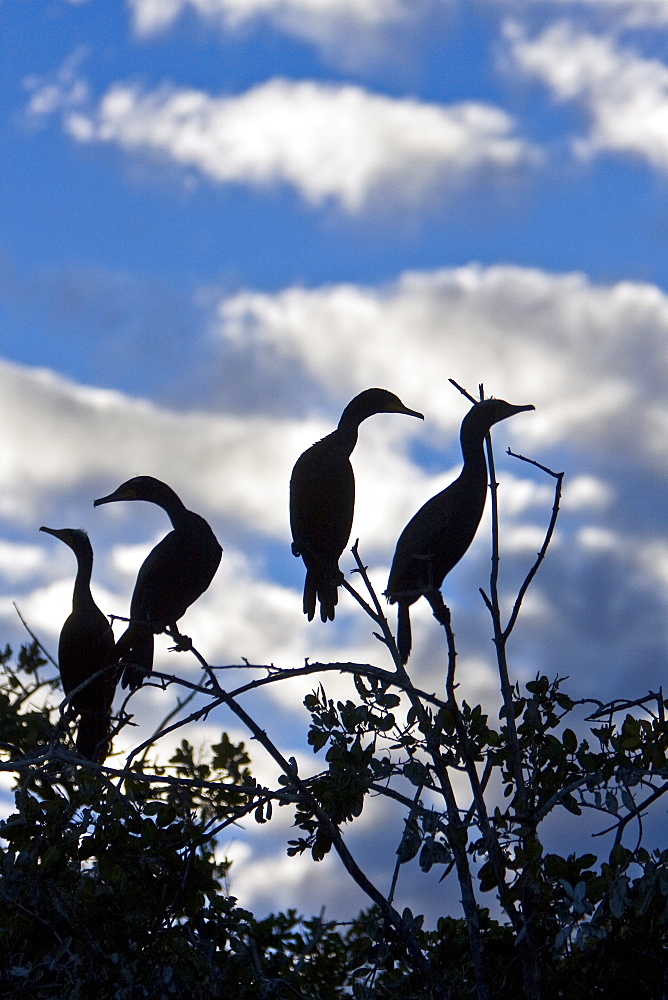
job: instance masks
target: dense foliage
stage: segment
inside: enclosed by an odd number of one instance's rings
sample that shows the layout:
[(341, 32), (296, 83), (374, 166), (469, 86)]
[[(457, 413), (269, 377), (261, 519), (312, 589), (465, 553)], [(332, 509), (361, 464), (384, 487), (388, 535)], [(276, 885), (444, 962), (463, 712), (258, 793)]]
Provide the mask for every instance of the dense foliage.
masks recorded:
[[(303, 919), (294, 911), (257, 920), (225, 892), (226, 863), (216, 859), (216, 832), (256, 800), (246, 751), (223, 736), (206, 761), (197, 760), (185, 739), (167, 766), (155, 766), (146, 755), (119, 781), (110, 769), (84, 762), (68, 745), (52, 701), (57, 682), (34, 644), (21, 650), (15, 664), (8, 648), (1, 656), (0, 745), (17, 776), (14, 813), (3, 823), (0, 892), (0, 981), (5, 995), (21, 998), (92, 997), (281, 997), (338, 998), (347, 995), (379, 998), (475, 995), (476, 977), (465, 919), (443, 918), (428, 932), (410, 912), (402, 914), (403, 932), (396, 933), (376, 906), (344, 927), (319, 918)], [(536, 891), (534, 938), (541, 949), (542, 995), (581, 997), (639, 995), (652, 999), (666, 996), (666, 928), (668, 916), (668, 853), (617, 845), (600, 867), (594, 854), (565, 857), (537, 852), (530, 862), (515, 848), (510, 866), (517, 876), (513, 892), (517, 899), (530, 872)], [(562, 792), (563, 806), (576, 814), (588, 805), (628, 819), (637, 808), (631, 794), (645, 787), (649, 772), (665, 773), (666, 723), (625, 714), (621, 727), (597, 726), (601, 749), (595, 752), (569, 728), (553, 734), (571, 703), (558, 684), (539, 678), (516, 704), (523, 751), (533, 763), (533, 807), (539, 811)], [(378, 752), (380, 736), (390, 733), (392, 700), (377, 682), (359, 682), (360, 702), (333, 704), (320, 689), (307, 700), (312, 714), (311, 741), (317, 749), (329, 744), (327, 768), (310, 786), (317, 801), (338, 824), (358, 814), (363, 796), (390, 778), (388, 756)], [(522, 997), (522, 970), (513, 927), (492, 920), (481, 907), (478, 921), (493, 998)], [(424, 871), (437, 864), (452, 868), (451, 831), (433, 811), (419, 810), (411, 806), (396, 861), (404, 863), (417, 856)], [(479, 711), (464, 707), (463, 718), (479, 752), (505, 768), (503, 740)], [(404, 731), (404, 778), (422, 789), (429, 783), (429, 767), (418, 760), (419, 737)], [(309, 846), (317, 858), (330, 844), (317, 837), (321, 825), (299, 806), (295, 814), (305, 836), (291, 845), (291, 852)], [(442, 710), (420, 726), (438, 727), (443, 756), (454, 764), (457, 752), (454, 721)], [(494, 890), (494, 877), (480, 837), (469, 846), (481, 892)], [(406, 945), (412, 937), (425, 961), (421, 968)], [(497, 813), (497, 827), (510, 844), (509, 824)], [(375, 753), (364, 742), (372, 734)]]

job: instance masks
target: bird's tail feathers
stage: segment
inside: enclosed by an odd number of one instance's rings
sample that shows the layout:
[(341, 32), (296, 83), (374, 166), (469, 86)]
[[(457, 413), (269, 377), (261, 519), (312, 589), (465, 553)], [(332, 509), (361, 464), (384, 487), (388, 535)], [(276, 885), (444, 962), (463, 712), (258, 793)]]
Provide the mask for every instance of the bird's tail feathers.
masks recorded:
[(412, 641), (412, 636), (410, 618), (410, 605), (405, 601), (398, 599), (398, 606), (397, 646), (403, 666), (407, 663), (411, 651)]
[(320, 615), (323, 622), (335, 619), (335, 607), (338, 601), (338, 588), (336, 583), (329, 579), (322, 578), (318, 581), (317, 594), (320, 605)]
[(132, 691), (137, 689), (151, 672), (153, 667), (154, 645), (154, 634), (149, 629), (131, 625), (119, 639), (116, 645), (116, 654), (123, 667), (121, 686)]
[(314, 619), (317, 600), (320, 605), (320, 616), (322, 621), (334, 620), (335, 614), (335, 608), (338, 601), (338, 584), (327, 571), (323, 572), (313, 568), (308, 568), (306, 574), (303, 597), (303, 610), (309, 621)]
[(316, 583), (314, 574), (312, 570), (307, 569), (304, 587), (303, 598), (303, 610), (309, 621), (313, 620), (315, 614), (316, 600)]
[(109, 735), (111, 724), (109, 712), (101, 711), (83, 710), (80, 715), (76, 744), (77, 750), (87, 759), (97, 763), (103, 763), (110, 749)]

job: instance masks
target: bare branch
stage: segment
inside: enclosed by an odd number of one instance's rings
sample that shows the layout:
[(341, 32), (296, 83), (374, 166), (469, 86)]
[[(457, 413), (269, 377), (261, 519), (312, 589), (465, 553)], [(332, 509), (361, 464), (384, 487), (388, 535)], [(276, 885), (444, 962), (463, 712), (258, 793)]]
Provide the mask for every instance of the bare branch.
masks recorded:
[(564, 473), (556, 473), (532, 459), (513, 453), (509, 448), (507, 453), (512, 456), (535, 466), (556, 479), (554, 501), (551, 516), (543, 543), (535, 561), (524, 580), (517, 595), (509, 620), (503, 633), (504, 641), (508, 638), (516, 623), (524, 597), (545, 557), (555, 529), (559, 509)]
[(47, 658), (52, 665), (58, 669), (58, 664), (51, 655), (28, 625), (20, 610), (16, 602), (12, 602), (15, 609), (25, 629)]

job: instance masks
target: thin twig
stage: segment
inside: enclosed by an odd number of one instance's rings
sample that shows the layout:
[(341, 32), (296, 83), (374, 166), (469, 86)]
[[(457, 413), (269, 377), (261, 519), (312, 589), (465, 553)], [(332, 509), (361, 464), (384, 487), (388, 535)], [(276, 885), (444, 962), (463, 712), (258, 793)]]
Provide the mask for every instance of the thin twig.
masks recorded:
[(451, 377), (448, 381), (463, 395), (473, 404), (476, 404), (478, 401), (466, 390), (453, 379)]
[(524, 579), (517, 596), (509, 620), (503, 633), (504, 641), (508, 638), (516, 623), (524, 597), (544, 559), (554, 533), (559, 510), (564, 472), (556, 473), (547, 467), (533, 460), (513, 452), (508, 448), (507, 453), (512, 456), (535, 466), (556, 479), (555, 494), (551, 516), (543, 543), (535, 561)]
[(25, 629), (47, 658), (52, 664), (54, 666), (58, 669), (58, 664), (32, 630), (31, 630), (21, 612), (16, 602), (12, 602), (15, 609)]
[(356, 563), (356, 570), (362, 577), (376, 612), (368, 611), (369, 615), (381, 629), (383, 635), (379, 636), (374, 633), (387, 647), (392, 657), (395, 667), (396, 674), (405, 681), (409, 681), (407, 672), (402, 662), (395, 639), (374, 588), (369, 578), (367, 569), (364, 565), (358, 550), (359, 542), (358, 538), (351, 550)]

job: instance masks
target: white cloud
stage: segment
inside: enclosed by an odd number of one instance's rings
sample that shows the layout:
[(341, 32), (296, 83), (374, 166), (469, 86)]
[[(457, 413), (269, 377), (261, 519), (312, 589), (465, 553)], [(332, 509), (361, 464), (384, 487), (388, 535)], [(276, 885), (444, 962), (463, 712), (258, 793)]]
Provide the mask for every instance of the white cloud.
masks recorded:
[(613, 552), (619, 548), (619, 539), (615, 533), (602, 527), (589, 525), (582, 528), (578, 534), (578, 542), (586, 549)]
[(574, 143), (577, 154), (587, 157), (607, 150), (635, 154), (662, 171), (668, 170), (668, 66), (656, 59), (644, 59), (631, 49), (618, 47), (611, 38), (581, 32), (568, 22), (559, 22), (531, 41), (517, 24), (506, 27), (506, 35), (512, 59), (524, 73), (538, 78), (549, 86), (558, 100), (580, 102), (592, 118), (589, 134)]
[(562, 498), (562, 508), (569, 510), (584, 510), (588, 509), (604, 510), (610, 506), (614, 496), (614, 492), (610, 485), (591, 475), (580, 475), (565, 483)]
[[(4, 361), (0, 365), (0, 419), (4, 430), (0, 448), (0, 473), (3, 483), (0, 514), (25, 522), (49, 516), (49, 496), (80, 488), (83, 481), (108, 484), (110, 490), (134, 474), (152, 474), (169, 481), (184, 498), (218, 515), (247, 520), (258, 530), (284, 538), (287, 533), (287, 481), (305, 431), (302, 422), (285, 422), (253, 417), (221, 417), (195, 412), (180, 414), (111, 391), (78, 386), (45, 370), (27, 369)], [(262, 491), (251, 485), (256, 476), (262, 477)]]
[(567, 444), (586, 449), (595, 445), (613, 451), (627, 447), (652, 467), (666, 468), (665, 437), (660, 436), (668, 418), (664, 389), (668, 376), (668, 298), (654, 286), (622, 282), (612, 286), (595, 286), (580, 274), (555, 275), (509, 266), (485, 268), (472, 264), (458, 269), (407, 273), (383, 287), (336, 285), (314, 289), (292, 288), (273, 295), (248, 291), (222, 300), (219, 309), (220, 335), (234, 343), (259, 345), (287, 370), (297, 362), (331, 391), (347, 394), (372, 384), (388, 385), (426, 415), (425, 431), (435, 425), (452, 433), (467, 405), (447, 383), (450, 376), (473, 392), (482, 381), (487, 392), (520, 403), (535, 403), (537, 412), (514, 418), (503, 431), (505, 439), (521, 432), (524, 443), (551, 447)]
[(382, 197), (391, 204), (415, 204), (439, 186), (457, 185), (484, 169), (506, 174), (539, 158), (536, 150), (516, 135), (514, 119), (498, 107), (472, 102), (443, 106), (370, 93), (359, 86), (273, 79), (240, 95), (216, 98), (198, 90), (178, 90), (168, 87), (147, 93), (135, 86), (117, 84), (108, 91), (94, 111), (72, 109), (71, 82), (58, 105), (58, 80), (35, 90), (31, 103), (33, 114), (64, 107), (65, 128), (79, 141), (114, 143), (129, 151), (158, 155), (180, 167), (194, 170), (218, 183), (243, 183), (261, 187), (281, 183), (293, 185), (309, 203), (319, 206), (331, 200), (355, 214)]
[(141, 35), (149, 35), (165, 29), (188, 7), (188, 0), (128, 0), (133, 12), (135, 30)]
[(43, 550), (37, 545), (28, 546), (21, 544), (0, 540), (0, 573), (10, 579), (21, 579), (30, 575), (36, 571), (40, 565), (43, 555)]
[(191, 10), (199, 16), (212, 19), (217, 18), (227, 26), (234, 26), (259, 15), (268, 16), (278, 20), (298, 17), (313, 24), (314, 28), (326, 18), (349, 18), (361, 25), (375, 25), (396, 20), (408, 14), (409, 6), (404, 0), (129, 0), (134, 15), (136, 30), (142, 34), (150, 34), (164, 29), (185, 11)]
[(237, 30), (256, 20), (268, 21), (273, 28), (319, 47), (324, 54), (345, 65), (351, 66), (369, 62), (386, 51), (383, 36), (388, 32), (417, 19), (422, 10), (410, 0), (128, 0), (133, 13), (134, 29), (139, 36), (149, 36), (169, 28), (182, 14), (191, 13), (228, 32)]

